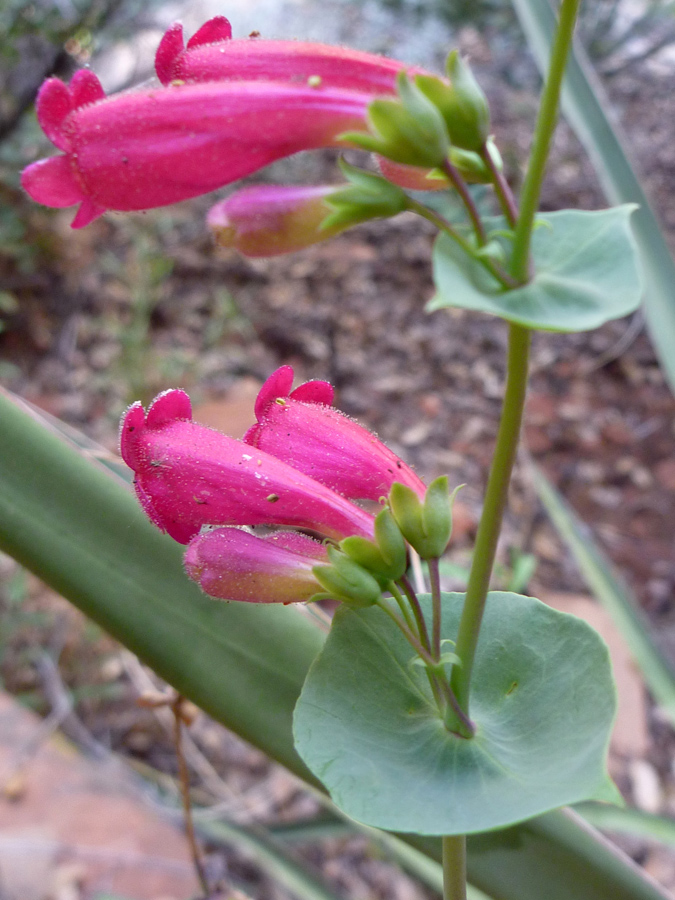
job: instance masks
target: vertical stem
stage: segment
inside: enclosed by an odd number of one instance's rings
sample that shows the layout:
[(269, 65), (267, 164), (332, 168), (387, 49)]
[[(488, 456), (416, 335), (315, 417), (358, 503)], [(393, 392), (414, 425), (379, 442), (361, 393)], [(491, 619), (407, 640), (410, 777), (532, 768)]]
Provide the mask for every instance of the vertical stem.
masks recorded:
[(511, 274), (523, 283), (528, 280), (530, 247), (533, 224), (538, 209), (540, 192), (551, 143), (557, 119), (561, 87), (579, 8), (581, 0), (562, 0), (557, 29), (551, 53), (547, 78), (543, 89), (529, 162), (520, 198), (520, 213), (516, 225), (511, 270)]
[(465, 182), (453, 164), (447, 159), (441, 167), (460, 197), (464, 205), (471, 220), (479, 245), (484, 245), (487, 239), (483, 223), (477, 208)]
[(427, 650), (431, 651), (431, 645), (427, 628), (423, 613), (418, 599), (414, 589), (405, 575), (398, 581), (403, 590), (413, 610), (417, 624), (420, 640)]
[(441, 635), (442, 613), (440, 583), (438, 558), (427, 560), (429, 570), (431, 586), (433, 618), (432, 619), (432, 635), (431, 652), (435, 659), (440, 659), (441, 643)]
[(480, 153), (481, 156), (491, 174), (494, 188), (501, 207), (511, 228), (515, 225), (518, 215), (518, 209), (509, 185), (503, 174), (496, 166), (487, 146), (484, 146)]
[(412, 633), (415, 633), (416, 627), (423, 644), (424, 644), (424, 639), (422, 633), (419, 633), (419, 622), (416, 623), (411, 614), (410, 610), (406, 604), (404, 599), (400, 592), (394, 583), (392, 581), (389, 586), (390, 591), (397, 603), (405, 621), (408, 627)]
[(485, 497), (484, 506), (478, 530), (465, 601), (457, 637), (456, 652), (462, 661), (461, 666), (453, 666), (451, 678), (451, 686), (463, 711), (469, 716), (470, 683), (475, 653), (507, 497), (511, 474), (517, 450), (527, 385), (530, 331), (518, 325), (510, 324), (506, 387), (501, 420)]
[(442, 836), (443, 881), (444, 887), (444, 900), (466, 900), (466, 838), (463, 834), (458, 836)]

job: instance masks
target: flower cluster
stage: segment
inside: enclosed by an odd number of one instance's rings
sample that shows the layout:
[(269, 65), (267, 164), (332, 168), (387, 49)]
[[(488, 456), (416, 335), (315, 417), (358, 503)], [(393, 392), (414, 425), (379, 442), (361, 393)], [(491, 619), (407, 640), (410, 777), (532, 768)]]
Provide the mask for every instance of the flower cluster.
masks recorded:
[[(336, 553), (313, 536), (337, 542), (355, 538), (376, 542), (388, 525), (353, 502), (358, 499), (378, 500), (389, 492), (396, 481), (419, 499), (424, 497), (426, 487), (413, 471), (369, 432), (332, 407), (333, 389), (327, 382), (311, 381), (291, 391), (294, 370), (285, 365), (271, 376), (260, 391), (255, 408), (257, 421), (241, 442), (193, 421), (189, 397), (182, 390), (169, 390), (157, 396), (146, 412), (139, 402), (132, 405), (122, 419), (120, 437), (121, 453), (126, 463), (135, 471), (135, 491), (147, 515), (159, 528), (187, 547), (185, 562), (187, 573), (211, 596), (231, 600), (284, 603), (307, 600), (326, 588), (321, 579), (322, 564), (333, 562)], [(260, 525), (282, 528), (262, 537), (243, 528)]]
[(108, 210), (142, 210), (167, 205), (212, 191), (254, 172), (272, 162), (302, 150), (347, 145), (342, 134), (367, 132), (367, 110), (374, 98), (393, 94), (404, 64), (380, 56), (316, 43), (232, 38), (228, 20), (218, 16), (203, 25), (184, 47), (182, 28), (178, 23), (167, 30), (156, 54), (156, 71), (161, 87), (131, 90), (107, 98), (97, 77), (89, 70), (78, 71), (68, 86), (55, 77), (44, 82), (37, 99), (37, 117), (46, 135), (63, 154), (31, 164), (22, 174), (23, 186), (35, 201), (57, 208), (80, 204), (72, 227), (81, 228)]

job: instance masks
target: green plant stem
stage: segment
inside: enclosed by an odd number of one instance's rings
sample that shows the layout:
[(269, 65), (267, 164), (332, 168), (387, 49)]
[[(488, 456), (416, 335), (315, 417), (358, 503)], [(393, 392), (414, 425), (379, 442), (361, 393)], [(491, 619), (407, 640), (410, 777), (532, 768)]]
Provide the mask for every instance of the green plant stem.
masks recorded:
[(518, 209), (511, 189), (503, 174), (496, 166), (486, 145), (480, 150), (480, 155), (491, 174), (494, 188), (498, 200), (506, 218), (510, 226), (514, 228), (518, 215)]
[[(385, 599), (381, 599), (376, 603), (393, 621), (425, 664), (434, 696), (439, 707), (439, 711), (444, 719), (446, 727), (463, 737), (472, 737), (475, 730), (472, 723), (464, 713), (451, 687), (445, 678), (438, 671), (439, 667), (437, 662), (422, 645), (414, 633), (410, 631), (403, 620), (388, 604)], [(442, 696), (437, 696), (437, 688)]]
[[(416, 627), (419, 632), (419, 623), (416, 623), (401, 593), (393, 582), (390, 582), (389, 588), (400, 609), (407, 626), (411, 632), (415, 633)], [(420, 639), (424, 645), (423, 636), (419, 634)]]
[(441, 635), (442, 613), (439, 566), (439, 562), (437, 558), (427, 560), (430, 578), (433, 616), (432, 621), (432, 640), (431, 649), (432, 655), (436, 660), (440, 659), (441, 643)]
[(458, 171), (448, 158), (446, 159), (440, 168), (447, 177), (457, 192), (466, 209), (473, 226), (479, 245), (485, 245), (487, 241), (485, 229), (479, 212), (465, 182), (464, 181)]
[(442, 837), (442, 851), (444, 900), (466, 900), (467, 896), (466, 889), (466, 837), (462, 835)]
[(468, 718), (470, 686), (474, 658), (507, 497), (511, 474), (516, 457), (527, 385), (530, 331), (513, 323), (509, 327), (509, 342), (506, 385), (501, 419), (480, 522), (478, 530), (465, 601), (459, 627), (455, 651), (462, 662), (452, 668), (451, 686), (463, 711)]
[(503, 268), (493, 261), (483, 256), (476, 256), (474, 250), (469, 242), (442, 216), (418, 202), (408, 198), (408, 209), (429, 221), (450, 237), (472, 258), (476, 260), (507, 290), (518, 287), (519, 283), (506, 272)]
[(431, 651), (431, 644), (425, 619), (416, 593), (408, 578), (404, 575), (399, 581), (399, 583), (409, 601), (415, 617), (421, 641), (425, 648)]
[(529, 279), (531, 238), (535, 217), (538, 209), (541, 187), (557, 119), (561, 87), (581, 0), (562, 0), (556, 34), (551, 53), (548, 73), (542, 94), (528, 166), (520, 198), (520, 212), (516, 224), (511, 269), (511, 275), (523, 284)]
[(386, 600), (380, 599), (377, 604), (395, 623), (403, 635), (427, 666), (433, 669), (437, 664), (429, 652), (422, 644), (414, 632), (409, 629), (403, 618), (396, 613), (389, 605)]

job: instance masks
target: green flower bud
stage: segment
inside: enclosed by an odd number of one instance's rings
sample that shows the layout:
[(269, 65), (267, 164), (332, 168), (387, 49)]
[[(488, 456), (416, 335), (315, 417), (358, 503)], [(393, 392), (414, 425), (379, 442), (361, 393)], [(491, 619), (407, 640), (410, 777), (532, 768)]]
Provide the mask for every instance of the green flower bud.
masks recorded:
[(434, 76), (416, 75), (415, 84), (424, 94), (442, 113), (451, 143), (459, 148), (469, 151), (480, 151), (488, 139), (490, 120), (489, 108), (484, 94), (473, 75), (469, 66), (462, 60), (457, 51), (453, 51), (448, 55), (447, 70), (451, 85)]
[(441, 476), (433, 481), (427, 490), (423, 505), (412, 490), (398, 483), (393, 484), (389, 497), (389, 501), (394, 518), (405, 538), (423, 559), (438, 558), (444, 553), (450, 538), (452, 529), (452, 503), (459, 488), (449, 494), (447, 476)]
[(433, 481), (428, 487), (425, 497), (422, 514), (426, 536), (425, 553), (420, 555), (424, 558), (438, 558), (445, 552), (451, 535), (452, 527), (452, 508), (449, 492), (447, 476), (441, 476)]
[(383, 595), (380, 586), (374, 577), (351, 558), (333, 547), (328, 547), (328, 555), (331, 565), (327, 566), (319, 565), (312, 569), (314, 576), (330, 597), (358, 608), (370, 606), (376, 603)]
[(445, 160), (449, 151), (449, 138), (443, 115), (431, 100), (402, 72), (397, 77), (398, 99), (377, 99), (368, 106), (368, 116), (372, 132), (369, 136), (356, 131), (343, 134), (338, 138), (402, 164), (432, 168), (440, 166)]
[(396, 481), (392, 486), (389, 496), (389, 504), (395, 521), (404, 537), (408, 542), (418, 553), (426, 538), (423, 519), (422, 506), (416, 493), (410, 488)]
[(404, 539), (389, 509), (383, 509), (375, 519), (375, 543), (359, 536), (351, 536), (340, 542), (340, 548), (357, 564), (370, 572), (384, 588), (389, 581), (396, 581), (405, 573), (407, 566), (407, 549)]
[(407, 568), (408, 556), (405, 540), (389, 508), (384, 508), (375, 518), (374, 532), (377, 544), (390, 569), (392, 580), (396, 580), (404, 574)]
[(463, 149), (478, 151), (483, 147), (488, 137), (490, 124), (490, 113), (486, 97), (475, 78), (468, 64), (462, 59), (457, 51), (451, 51), (446, 64), (446, 70), (451, 81), (452, 103), (445, 113), (446, 122), (452, 142)]

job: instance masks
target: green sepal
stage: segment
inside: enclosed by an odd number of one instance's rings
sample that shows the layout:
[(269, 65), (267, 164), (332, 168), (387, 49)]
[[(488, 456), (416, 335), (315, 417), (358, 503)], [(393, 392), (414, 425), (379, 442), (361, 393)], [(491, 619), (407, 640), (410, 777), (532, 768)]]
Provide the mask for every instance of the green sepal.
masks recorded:
[(338, 163), (349, 184), (326, 197), (325, 202), (334, 210), (321, 223), (320, 230), (337, 227), (348, 227), (375, 218), (385, 218), (394, 216), (408, 208), (408, 198), (404, 191), (380, 175), (359, 169), (340, 159)]
[(451, 497), (449, 493), (447, 476), (441, 476), (430, 483), (427, 490), (422, 510), (423, 525), (426, 537), (424, 544), (424, 553), (418, 550), (423, 559), (438, 558), (445, 552), (452, 532), (452, 502), (459, 488), (456, 488)]
[(423, 559), (438, 558), (444, 553), (452, 533), (452, 504), (460, 487), (449, 493), (447, 476), (440, 476), (428, 486), (423, 504), (413, 490), (404, 485), (395, 482), (389, 496), (389, 503), (396, 523), (405, 538)]
[(360, 567), (368, 571), (378, 582), (383, 589), (393, 577), (388, 574), (388, 567), (380, 551), (374, 543), (360, 536), (350, 536), (340, 543), (341, 550)]
[(373, 575), (383, 588), (391, 581), (397, 581), (405, 573), (407, 566), (407, 550), (404, 537), (395, 522), (389, 509), (383, 509), (375, 519), (375, 543), (359, 536), (351, 536), (340, 542), (340, 549), (352, 560)]
[(338, 137), (343, 140), (402, 164), (430, 168), (440, 167), (447, 158), (450, 146), (447, 129), (442, 114), (417, 86), (410, 81), (404, 72), (400, 72), (397, 78), (398, 97), (394, 99), (377, 99), (368, 106), (369, 123), (374, 134), (364, 134), (360, 132), (347, 132)]
[(426, 539), (422, 509), (422, 505), (416, 493), (408, 486), (395, 482), (392, 486), (388, 500), (395, 521), (404, 537), (413, 548), (420, 554), (419, 548)]
[(371, 574), (344, 553), (333, 547), (329, 547), (327, 552), (330, 563), (328, 566), (321, 565), (313, 567), (313, 573), (318, 582), (333, 599), (339, 600), (357, 608), (371, 606), (380, 600), (382, 593), (379, 583)]
[(490, 118), (489, 107), (485, 96), (468, 65), (455, 50), (449, 54), (446, 65), (450, 85), (432, 76), (417, 75), (415, 80), (418, 86), (443, 114), (451, 143), (465, 150), (478, 151), (483, 148), (489, 136)]
[(407, 556), (407, 549), (405, 540), (389, 508), (385, 508), (375, 517), (374, 531), (377, 544), (383, 557), (390, 569), (391, 573), (390, 578), (397, 580), (405, 573), (408, 561)]
[[(481, 156), (473, 151), (467, 151), (451, 144), (449, 155), (450, 161), (461, 177), (468, 183), (491, 183), (493, 179), (490, 170)], [(503, 159), (491, 136), (486, 142), (485, 149), (492, 159), (494, 167), (501, 172), (503, 168)], [(428, 180), (443, 181), (447, 183), (448, 179), (447, 175), (441, 169), (433, 169), (427, 175)]]

